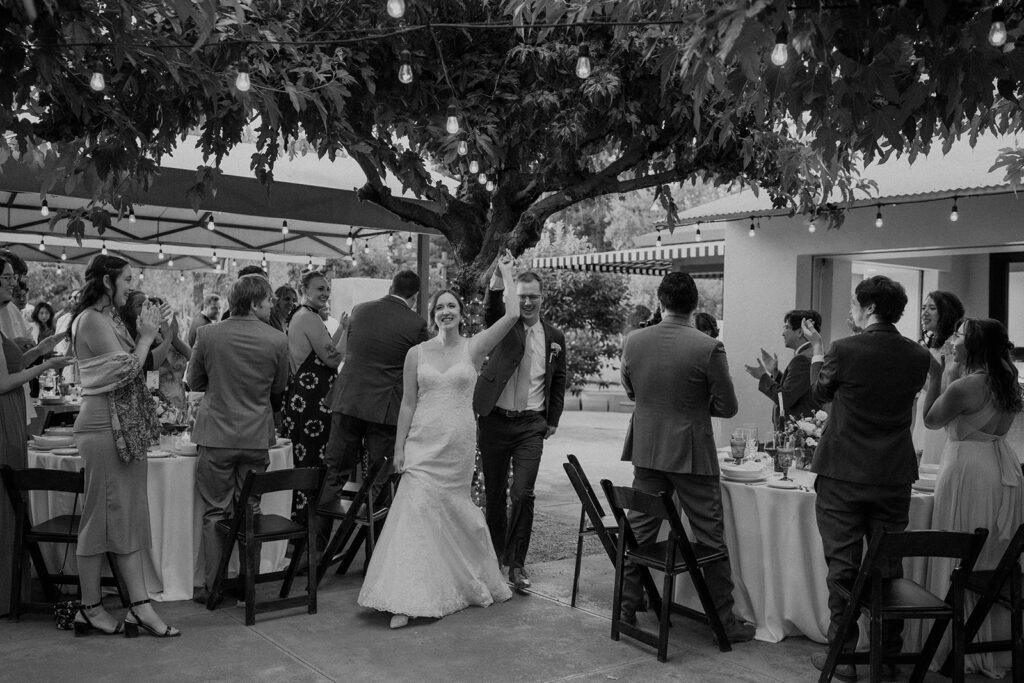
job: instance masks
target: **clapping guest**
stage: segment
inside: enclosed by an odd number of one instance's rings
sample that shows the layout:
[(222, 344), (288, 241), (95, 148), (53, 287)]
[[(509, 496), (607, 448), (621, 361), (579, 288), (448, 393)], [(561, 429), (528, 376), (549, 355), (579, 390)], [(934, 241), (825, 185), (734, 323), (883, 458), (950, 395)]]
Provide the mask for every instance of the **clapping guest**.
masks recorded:
[[(79, 363), (83, 399), (75, 427), (75, 441), (85, 463), (85, 489), (77, 548), (78, 567), (81, 580), (82, 605), (75, 621), (76, 634), (90, 633), (138, 635), (140, 628), (157, 637), (179, 636), (181, 632), (165, 624), (150, 605), (143, 567), (143, 555), (152, 546), (147, 485), (147, 451), (152, 440), (159, 434), (159, 424), (144, 381), (142, 366), (155, 339), (162, 317), (157, 307), (144, 306), (138, 318), (138, 339), (132, 339), (116, 311), (124, 305), (133, 280), (132, 269), (124, 259), (111, 255), (98, 255), (89, 263), (85, 275), (86, 281), (71, 325), (72, 346)], [(102, 562), (106, 553), (114, 553), (132, 603), (122, 625), (103, 609), (100, 590)]]
[(184, 383), (184, 374), (192, 350), (181, 337), (177, 317), (171, 312), (170, 307), (163, 299), (156, 297), (149, 297), (150, 303), (158, 307), (171, 322), (162, 326), (157, 342), (158, 347), (166, 347), (166, 355), (163, 361), (156, 366), (159, 377), (159, 392), (175, 408), (180, 411), (186, 411), (186, 395)]
[(205, 590), (198, 592), (194, 599), (212, 608), (220, 602), (221, 596), (211, 594), (223, 550), (222, 536), (216, 529), (216, 523), (228, 517), (248, 472), (264, 472), (269, 464), (269, 448), (276, 443), (273, 415), (288, 381), (288, 342), (285, 335), (268, 324), (273, 302), (273, 293), (267, 280), (259, 275), (242, 276), (233, 284), (228, 297), (231, 313), (230, 319), (200, 328), (187, 371), (187, 381), (192, 390), (206, 392), (197, 413), (192, 439), (198, 446), (199, 456), (196, 472), (196, 486), (204, 504), (202, 542), (205, 558)]
[(782, 429), (786, 416), (801, 417), (814, 414), (822, 405), (811, 395), (810, 379), (811, 345), (803, 333), (803, 320), (810, 320), (815, 330), (820, 331), (822, 317), (816, 310), (788, 310), (783, 319), (782, 337), (786, 348), (794, 350), (794, 356), (783, 373), (778, 370), (778, 357), (762, 348), (756, 365), (744, 365), (746, 371), (758, 381), (758, 390), (772, 402), (772, 421), (777, 429)]
[[(330, 298), (330, 287), (324, 275), (317, 270), (304, 272), (301, 279), (302, 300), (289, 321), (288, 336), (291, 376), (285, 395), (281, 433), (292, 440), (295, 467), (324, 467), (324, 460), (331, 427), (331, 410), (325, 401), (335, 379), (338, 367), (344, 358), (347, 338), (347, 317), (334, 336), (329, 335), (320, 313), (328, 305)], [(293, 515), (303, 510), (307, 502), (301, 494), (293, 499)]]
[[(47, 371), (64, 367), (69, 361), (62, 356), (47, 359), (38, 365), (27, 369), (20, 347), (0, 330), (0, 427), (0, 464), (19, 469), (27, 467), (27, 419), (23, 385)], [(0, 558), (0, 615), (7, 614), (9, 608), (12, 562), (20, 560), (20, 554), (15, 554), (13, 546), (15, 526), (10, 504), (4, 490), (0, 491)], [(18, 278), (7, 260), (0, 258), (0, 308), (4, 308), (10, 301)]]
[[(959, 298), (952, 292), (937, 290), (929, 293), (922, 305), (920, 319), (922, 333), (920, 343), (928, 349), (934, 359), (941, 365), (947, 356), (952, 356), (953, 351), (949, 342), (959, 322), (964, 316), (965, 309)], [(932, 465), (940, 465), (946, 442), (946, 431), (919, 429), (915, 432), (918, 444), (921, 448), (921, 464)], [(915, 420), (918, 425), (925, 423), (926, 410), (922, 396), (919, 397)], [(949, 367), (960, 367), (951, 363)]]
[(270, 323), (283, 332), (287, 333), (287, 326), (291, 316), (297, 306), (298, 298), (295, 290), (290, 285), (282, 285), (274, 292), (275, 300), (274, 308), (271, 314)]
[(33, 337), (36, 342), (46, 337), (52, 336), (55, 332), (55, 326), (54, 312), (52, 306), (46, 302), (39, 302), (33, 309), (30, 319), (33, 324)]

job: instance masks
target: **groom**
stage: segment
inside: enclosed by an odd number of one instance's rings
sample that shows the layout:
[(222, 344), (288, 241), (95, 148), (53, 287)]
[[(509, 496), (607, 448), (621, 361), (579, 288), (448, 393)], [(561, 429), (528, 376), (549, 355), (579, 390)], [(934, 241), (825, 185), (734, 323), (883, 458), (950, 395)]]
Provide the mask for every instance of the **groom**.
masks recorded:
[[(517, 276), (515, 285), (520, 302), (520, 320), (492, 351), (480, 373), (474, 393), (474, 410), (479, 416), (479, 444), (486, 491), (486, 518), (495, 550), (501, 563), (509, 567), (509, 580), (519, 590), (532, 585), (524, 568), (534, 517), (534, 489), (545, 439), (555, 433), (563, 407), (566, 378), (565, 338), (562, 332), (540, 318), (543, 296), (540, 277), (528, 271)], [(503, 291), (505, 284), (499, 272), (494, 272), (485, 301), (484, 320), (488, 327), (504, 315)], [(511, 510), (506, 514), (507, 479), (510, 461), (512, 465)]]

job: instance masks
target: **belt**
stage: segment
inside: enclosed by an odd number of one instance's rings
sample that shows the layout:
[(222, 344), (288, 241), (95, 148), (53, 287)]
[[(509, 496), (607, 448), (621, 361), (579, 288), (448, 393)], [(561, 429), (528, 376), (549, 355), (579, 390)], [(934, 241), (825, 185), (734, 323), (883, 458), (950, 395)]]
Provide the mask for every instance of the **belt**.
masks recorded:
[(536, 410), (531, 410), (515, 411), (502, 408), (496, 406), (492, 410), (492, 412), (507, 418), (518, 418), (539, 415), (543, 415), (544, 411)]

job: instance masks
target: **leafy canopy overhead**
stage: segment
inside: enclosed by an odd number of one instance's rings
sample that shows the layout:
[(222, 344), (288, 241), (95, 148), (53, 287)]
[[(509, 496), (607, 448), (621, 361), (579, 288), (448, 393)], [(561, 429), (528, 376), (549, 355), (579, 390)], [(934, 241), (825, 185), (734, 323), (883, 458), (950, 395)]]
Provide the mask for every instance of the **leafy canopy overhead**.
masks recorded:
[[(1019, 0), (1002, 4), (1009, 39), (1002, 49), (988, 44), (993, 9), (982, 2), (816, 3), (791, 7), (783, 2), (640, 0), (565, 3), (560, 0), (409, 0), (402, 21), (387, 16), (384, 1), (276, 0), (25, 0), (0, 6), (0, 125), (0, 162), (12, 154), (42, 169), (43, 193), (80, 183), (117, 210), (137, 200), (164, 155), (191, 132), (214, 167), (244, 136), (255, 136), (254, 174), (269, 183), (277, 157), (298, 140), (321, 156), (352, 155), (368, 176), (360, 195), (419, 225), (438, 229), (450, 241), (466, 285), (506, 246), (518, 254), (537, 242), (547, 217), (581, 200), (653, 186), (672, 212), (666, 185), (696, 179), (757, 184), (780, 205), (803, 211), (829, 209), (829, 200), (853, 198), (855, 161), (926, 152), (938, 140), (946, 147), (960, 135), (1020, 131), (1021, 50), (1012, 49), (1021, 36)], [(414, 203), (391, 195), (382, 180), (390, 172), (428, 203)], [(492, 193), (467, 170), (473, 156), (497, 187)], [(782, 29), (788, 61), (779, 68), (768, 60)], [(583, 80), (573, 72), (584, 45), (592, 61), (592, 74)], [(397, 77), (406, 50), (414, 79), (407, 85)], [(247, 66), (252, 86), (246, 93), (236, 89), (237, 72)], [(216, 171), (204, 173), (196, 189), (200, 194), (215, 186)], [(107, 89), (91, 90), (90, 74), (103, 72)], [(444, 129), (450, 112), (461, 122), (456, 136)], [(459, 179), (454, 192), (439, 183), (439, 173)], [(458, 155), (459, 141), (468, 142), (469, 156)]]

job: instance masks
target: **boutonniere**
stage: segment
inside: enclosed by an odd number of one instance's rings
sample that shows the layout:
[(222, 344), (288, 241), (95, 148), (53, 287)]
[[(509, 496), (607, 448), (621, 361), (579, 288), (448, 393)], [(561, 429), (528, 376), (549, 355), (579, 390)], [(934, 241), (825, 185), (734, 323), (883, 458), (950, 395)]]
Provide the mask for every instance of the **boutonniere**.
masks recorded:
[(558, 343), (551, 343), (549, 347), (550, 349), (549, 357), (548, 361), (549, 363), (553, 362), (560, 352), (561, 352), (562, 348)]

